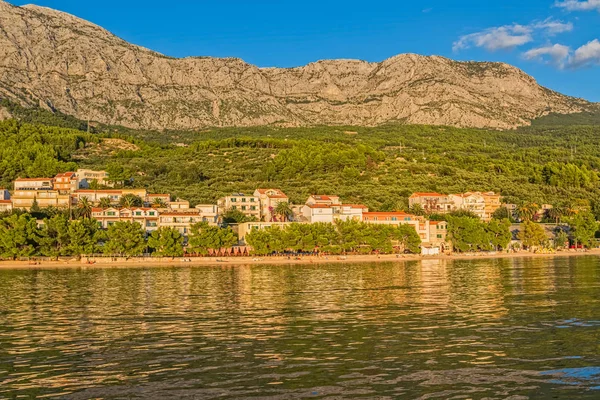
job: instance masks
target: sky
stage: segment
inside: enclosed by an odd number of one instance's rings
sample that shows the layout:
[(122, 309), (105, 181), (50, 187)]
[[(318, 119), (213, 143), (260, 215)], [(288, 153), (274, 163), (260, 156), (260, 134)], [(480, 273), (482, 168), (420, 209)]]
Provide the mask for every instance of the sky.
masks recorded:
[(111, 0), (93, 1), (71, 0), (8, 0), (17, 6), (32, 3), (67, 12), (97, 24), (129, 42), (175, 57), (197, 56), (236, 57), (261, 67), (293, 67), (324, 59), (348, 58), (377, 62), (401, 53), (438, 55), (458, 60), (499, 61), (515, 65), (534, 77), (540, 84), (565, 94), (600, 102), (600, 0), (433, 0), (411, 1), (305, 0), (301, 1), (251, 0), (173, 0), (169, 2), (153, 0)]

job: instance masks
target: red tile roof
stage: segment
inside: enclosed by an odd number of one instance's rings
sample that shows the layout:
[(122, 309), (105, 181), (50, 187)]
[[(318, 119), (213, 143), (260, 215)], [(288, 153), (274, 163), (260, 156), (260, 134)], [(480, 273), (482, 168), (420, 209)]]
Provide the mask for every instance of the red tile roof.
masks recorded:
[(445, 195), (433, 192), (416, 192), (411, 195), (410, 198), (421, 197), (443, 197), (447, 195)]

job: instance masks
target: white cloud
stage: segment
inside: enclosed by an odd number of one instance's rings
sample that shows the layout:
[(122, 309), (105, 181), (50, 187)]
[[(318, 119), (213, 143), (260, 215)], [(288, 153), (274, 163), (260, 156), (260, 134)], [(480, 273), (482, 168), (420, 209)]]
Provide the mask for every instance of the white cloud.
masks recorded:
[(556, 44), (542, 47), (534, 48), (523, 53), (524, 58), (530, 60), (535, 60), (543, 62), (549, 62), (561, 68), (576, 69), (600, 65), (600, 41), (595, 39), (580, 47), (573, 51), (570, 47), (560, 44)]
[(586, 0), (582, 1), (574, 0), (566, 0), (564, 1), (556, 1), (555, 6), (558, 7), (563, 8), (569, 11), (585, 11), (598, 10), (600, 13), (600, 0)]
[(543, 30), (548, 34), (551, 35), (567, 32), (573, 31), (573, 25), (571, 22), (565, 23), (548, 18), (544, 21), (531, 24), (531, 28)]
[(562, 68), (564, 67), (565, 63), (569, 58), (571, 53), (571, 48), (567, 46), (559, 44), (554, 44), (554, 45), (536, 48), (530, 50), (522, 54), (524, 58), (530, 60), (547, 61), (548, 58), (550, 58), (550, 62)]
[(533, 41), (531, 31), (525, 27), (520, 25), (513, 25), (500, 27), (490, 28), (483, 31), (463, 36), (453, 44), (453, 50), (456, 51), (473, 47), (482, 47), (490, 51), (509, 49), (523, 45)]
[(569, 60), (568, 65), (571, 68), (581, 68), (593, 66), (600, 65), (600, 41), (596, 39), (591, 41), (577, 49)]
[(543, 21), (539, 21), (526, 25), (515, 24), (489, 28), (485, 30), (460, 37), (453, 45), (453, 50), (457, 51), (474, 47), (484, 48), (489, 51), (506, 50), (521, 46), (534, 41), (534, 35), (539, 33), (547, 35), (553, 35), (573, 30), (573, 23), (565, 23), (549, 18)]

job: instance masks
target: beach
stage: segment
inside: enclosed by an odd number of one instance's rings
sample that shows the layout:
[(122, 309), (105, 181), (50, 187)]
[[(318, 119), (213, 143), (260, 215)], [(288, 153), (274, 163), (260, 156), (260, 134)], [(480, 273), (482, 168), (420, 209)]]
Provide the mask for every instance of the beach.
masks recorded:
[(438, 260), (468, 260), (514, 258), (544, 258), (590, 256), (600, 256), (600, 248), (586, 251), (577, 251), (573, 250), (551, 253), (535, 253), (527, 252), (505, 253), (500, 252), (480, 253), (447, 254), (428, 256), (405, 254), (401, 255), (389, 254), (384, 255), (304, 256), (299, 257), (275, 256), (261, 257), (257, 256), (243, 257), (177, 257), (173, 258), (155, 257), (110, 258), (106, 257), (85, 257), (80, 260), (72, 259), (17, 261), (0, 261), (0, 269), (70, 268), (92, 268), (96, 267), (101, 268), (109, 267), (120, 268), (143, 267), (180, 266), (200, 267), (204, 266), (245, 265), (299, 265), (345, 263), (402, 262), (409, 261)]

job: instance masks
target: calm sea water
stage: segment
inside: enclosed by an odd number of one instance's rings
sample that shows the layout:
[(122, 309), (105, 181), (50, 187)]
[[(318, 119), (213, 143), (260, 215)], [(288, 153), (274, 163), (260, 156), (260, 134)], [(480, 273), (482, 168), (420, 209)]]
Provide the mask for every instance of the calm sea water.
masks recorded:
[(156, 398), (282, 399), (301, 398), (453, 399), (600, 398), (600, 258), (454, 261), (428, 261), (407, 263), (306, 266), (188, 267), (50, 270), (0, 270), (0, 398), (54, 398), (77, 399)]

